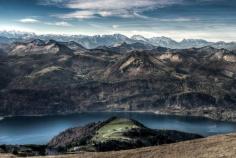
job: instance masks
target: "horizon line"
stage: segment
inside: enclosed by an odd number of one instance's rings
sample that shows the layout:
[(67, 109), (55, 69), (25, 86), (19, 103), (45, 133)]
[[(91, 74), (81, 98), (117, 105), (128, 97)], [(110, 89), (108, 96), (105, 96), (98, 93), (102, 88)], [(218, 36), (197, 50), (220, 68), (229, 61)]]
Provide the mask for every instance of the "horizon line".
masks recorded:
[(180, 42), (184, 40), (203, 40), (207, 42), (217, 43), (218, 42), (232, 43), (236, 43), (236, 40), (232, 41), (218, 40), (211, 40), (203, 38), (182, 38), (179, 40), (176, 39), (172, 37), (168, 36), (162, 36), (164, 35), (158, 36), (150, 36), (148, 37), (144, 35), (138, 34), (128, 35), (121, 33), (117, 33), (97, 34), (87, 34), (77, 33), (79, 34), (74, 33), (70, 34), (71, 33), (53, 33), (42, 33), (31, 31), (12, 30), (10, 30), (0, 29), (0, 32), (7, 32), (24, 33), (33, 34), (37, 36), (46, 35), (50, 35), (67, 36), (87, 36), (91, 37), (96, 36), (102, 36), (117, 35), (121, 35), (125, 36), (129, 38), (132, 38), (134, 36), (141, 36), (148, 39), (158, 37), (163, 37), (168, 38), (176, 42)]

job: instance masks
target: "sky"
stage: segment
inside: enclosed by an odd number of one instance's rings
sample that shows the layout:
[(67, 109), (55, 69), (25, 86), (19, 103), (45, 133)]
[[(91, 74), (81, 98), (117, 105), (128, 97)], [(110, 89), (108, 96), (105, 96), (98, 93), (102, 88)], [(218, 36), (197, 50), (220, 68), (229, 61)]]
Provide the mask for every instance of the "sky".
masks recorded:
[(120, 33), (130, 37), (133, 35), (142, 35), (146, 37), (163, 36), (169, 37), (179, 41), (186, 38), (197, 39), (205, 39), (209, 41), (236, 41), (236, 0), (0, 0), (0, 30), (8, 30), (34, 32), (37, 34), (81, 34), (86, 35), (109, 34)]

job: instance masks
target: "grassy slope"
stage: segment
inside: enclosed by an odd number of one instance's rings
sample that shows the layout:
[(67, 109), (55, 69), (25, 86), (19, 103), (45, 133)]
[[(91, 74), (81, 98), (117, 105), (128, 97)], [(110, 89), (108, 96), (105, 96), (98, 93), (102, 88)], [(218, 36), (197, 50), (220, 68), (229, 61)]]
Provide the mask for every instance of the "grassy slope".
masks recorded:
[(130, 139), (122, 135), (125, 132), (133, 128), (140, 128), (136, 125), (130, 120), (122, 118), (119, 119), (115, 119), (115, 120), (110, 122), (101, 128), (100, 128), (96, 134), (92, 139), (95, 142), (105, 142), (107, 140), (115, 140), (124, 141)]
[[(207, 138), (188, 141), (172, 144), (167, 145), (163, 145), (155, 147), (142, 148), (138, 149), (122, 151), (115, 152), (93, 153), (83, 153), (75, 155), (54, 156), (48, 157), (41, 157), (44, 158), (236, 158), (236, 134), (228, 134), (226, 135), (213, 136)], [(10, 158), (12, 155), (0, 155), (1, 158)]]

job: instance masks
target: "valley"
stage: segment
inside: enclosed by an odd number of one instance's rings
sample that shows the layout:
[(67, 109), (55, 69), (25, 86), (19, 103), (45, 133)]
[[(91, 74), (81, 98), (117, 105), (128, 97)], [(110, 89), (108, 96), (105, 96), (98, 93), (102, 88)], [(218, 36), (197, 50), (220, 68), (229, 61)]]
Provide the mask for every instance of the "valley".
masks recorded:
[(80, 0), (0, 0), (0, 158), (16, 158), (20, 157), (43, 158), (236, 158), (236, 153), (236, 15), (236, 1), (229, 0)]

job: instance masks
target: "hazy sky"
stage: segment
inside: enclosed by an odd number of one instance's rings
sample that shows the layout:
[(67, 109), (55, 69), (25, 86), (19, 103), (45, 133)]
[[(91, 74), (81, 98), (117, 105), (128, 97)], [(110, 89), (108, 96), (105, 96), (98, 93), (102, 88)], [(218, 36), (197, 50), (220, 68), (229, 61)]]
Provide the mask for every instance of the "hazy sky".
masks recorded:
[(236, 0), (0, 0), (0, 30), (12, 30), (29, 31), (41, 34), (51, 33), (58, 34), (88, 34), (86, 35), (121, 33), (128, 36), (139, 34), (147, 37), (158, 36), (167, 36), (179, 41), (184, 38), (201, 38), (213, 41), (223, 40), (228, 41), (236, 41)]

